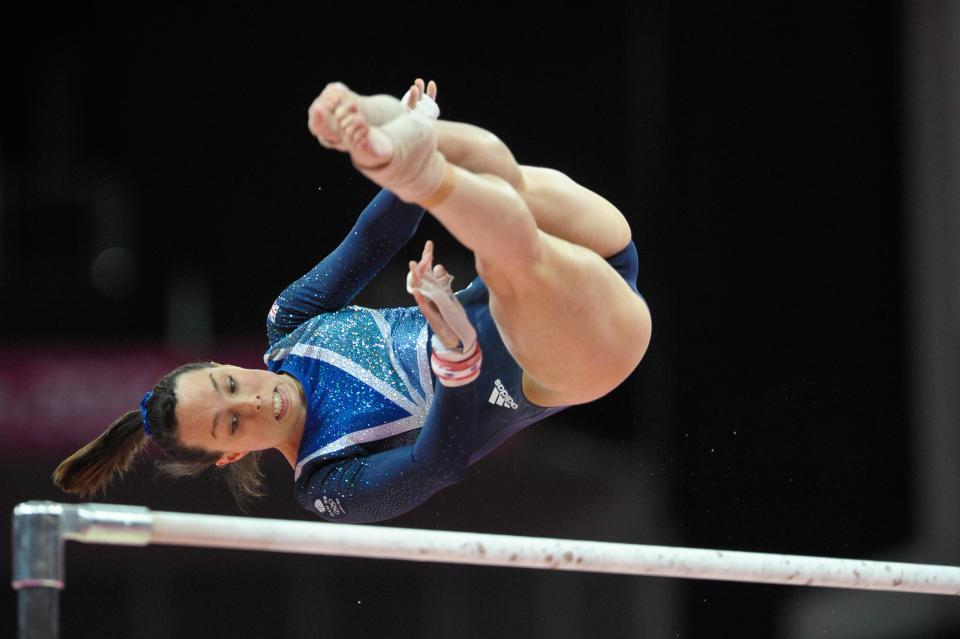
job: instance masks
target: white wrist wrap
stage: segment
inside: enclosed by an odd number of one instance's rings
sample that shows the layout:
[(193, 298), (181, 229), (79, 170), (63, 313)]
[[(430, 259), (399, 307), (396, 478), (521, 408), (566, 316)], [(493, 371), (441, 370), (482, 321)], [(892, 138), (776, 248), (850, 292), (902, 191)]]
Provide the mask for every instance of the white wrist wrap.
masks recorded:
[[(438, 119), (440, 112), (439, 107), (435, 100), (425, 93), (421, 93), (421, 99), (411, 111), (433, 120)], [(407, 105), (410, 95), (409, 89), (400, 100), (403, 105)]]
[[(448, 274), (439, 278), (435, 277), (431, 272), (421, 277), (421, 284), (417, 290), (427, 299), (435, 304), (441, 316), (452, 332), (456, 335), (460, 342), (459, 353), (467, 353), (476, 345), (476, 332), (469, 320), (463, 307), (453, 293), (451, 287), (453, 276)], [(407, 291), (413, 294), (412, 274), (408, 273), (407, 280)]]

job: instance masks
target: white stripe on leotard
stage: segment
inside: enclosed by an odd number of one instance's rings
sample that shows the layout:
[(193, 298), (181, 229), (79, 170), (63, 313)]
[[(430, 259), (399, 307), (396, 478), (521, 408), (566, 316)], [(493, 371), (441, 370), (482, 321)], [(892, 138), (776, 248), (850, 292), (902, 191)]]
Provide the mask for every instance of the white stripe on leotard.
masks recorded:
[(418, 414), (419, 410), (418, 405), (388, 383), (380, 379), (370, 371), (362, 367), (352, 360), (329, 349), (305, 344), (296, 344), (289, 352), (293, 355), (315, 359), (326, 362), (356, 378), (394, 403), (412, 415)]
[(390, 326), (382, 314), (374, 310), (370, 309), (369, 311), (382, 335), (385, 342), (385, 347), (392, 366), (401, 379), (414, 402), (418, 404), (423, 404), (423, 398), (416, 390), (409, 380), (403, 368), (397, 360), (393, 345), (392, 331)]
[(303, 468), (308, 462), (320, 456), (325, 455), (356, 445), (384, 439), (422, 427), (425, 415), (417, 414), (391, 422), (363, 430), (346, 434), (308, 456), (298, 463), (295, 469), (295, 480), (299, 478)]

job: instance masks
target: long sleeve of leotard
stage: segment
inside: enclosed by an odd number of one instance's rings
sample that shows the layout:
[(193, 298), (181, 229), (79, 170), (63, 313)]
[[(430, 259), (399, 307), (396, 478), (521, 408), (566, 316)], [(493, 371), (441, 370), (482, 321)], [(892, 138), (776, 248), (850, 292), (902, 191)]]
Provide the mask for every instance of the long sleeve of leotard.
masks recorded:
[(267, 335), (271, 344), (296, 328), (305, 321), (323, 312), (335, 311), (348, 305), (353, 299), (413, 236), (424, 214), (422, 207), (401, 202), (392, 192), (383, 189), (363, 211), (351, 231), (339, 246), (302, 277), (291, 284), (278, 296), (267, 317)]
[(415, 443), (383, 452), (340, 460), (311, 469), (298, 479), (296, 493), (298, 502), (305, 508), (329, 521), (348, 523), (370, 523), (398, 516), (415, 508), (441, 489), (462, 480), (467, 467), (472, 449), (472, 439), (477, 418), (477, 408), (474, 385), (470, 383), (463, 386), (450, 388), (437, 384), (435, 397), (428, 416)]

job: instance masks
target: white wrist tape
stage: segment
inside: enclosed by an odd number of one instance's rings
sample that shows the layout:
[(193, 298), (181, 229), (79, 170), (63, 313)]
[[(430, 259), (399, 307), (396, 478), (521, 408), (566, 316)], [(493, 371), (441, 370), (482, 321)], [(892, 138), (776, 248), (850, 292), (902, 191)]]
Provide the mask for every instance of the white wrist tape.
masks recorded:
[[(438, 119), (440, 112), (439, 106), (433, 98), (423, 92), (420, 99), (414, 108), (410, 110), (423, 116), (434, 120)], [(407, 105), (410, 95), (409, 89), (400, 100), (403, 105)]]
[[(424, 297), (435, 304), (443, 320), (460, 341), (459, 353), (467, 353), (476, 345), (476, 332), (469, 320), (463, 307), (453, 293), (451, 287), (453, 276), (447, 274), (439, 278), (430, 273), (421, 277), (421, 284), (417, 289)], [(407, 291), (413, 294), (412, 273), (407, 274)]]

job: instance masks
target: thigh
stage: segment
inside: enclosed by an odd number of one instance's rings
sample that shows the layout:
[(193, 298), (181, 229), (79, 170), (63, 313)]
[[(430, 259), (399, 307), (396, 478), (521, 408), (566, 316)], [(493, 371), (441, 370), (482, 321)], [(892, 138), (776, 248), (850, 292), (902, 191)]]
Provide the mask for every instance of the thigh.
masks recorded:
[(587, 402), (604, 395), (621, 383), (636, 367), (649, 345), (651, 326), (650, 313), (644, 301), (602, 257), (583, 247), (540, 231), (537, 258), (530, 268), (508, 273), (478, 259), (477, 267), (490, 289), (490, 312), (507, 347), (524, 371), (524, 392), (531, 401), (544, 407)]
[(523, 179), (518, 191), (534, 217), (538, 228), (551, 235), (585, 247), (597, 253), (602, 257), (608, 257), (618, 252), (630, 241), (631, 235), (629, 224), (620, 211), (605, 198), (576, 182), (563, 173), (553, 169), (523, 165), (520, 169)]

